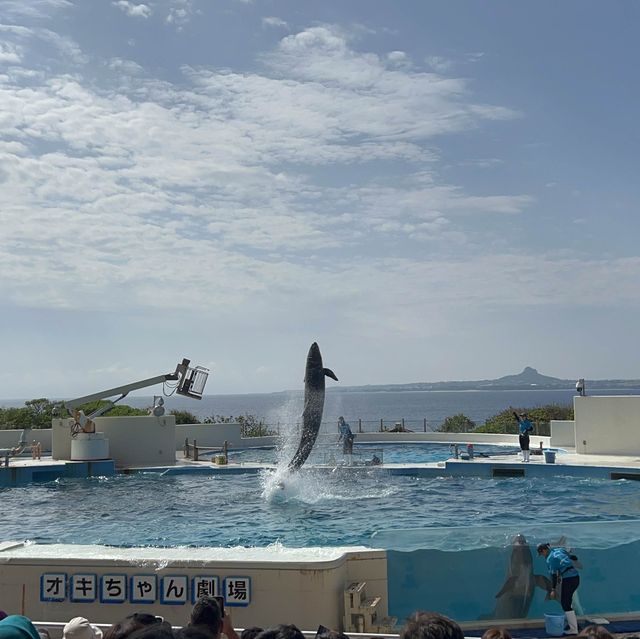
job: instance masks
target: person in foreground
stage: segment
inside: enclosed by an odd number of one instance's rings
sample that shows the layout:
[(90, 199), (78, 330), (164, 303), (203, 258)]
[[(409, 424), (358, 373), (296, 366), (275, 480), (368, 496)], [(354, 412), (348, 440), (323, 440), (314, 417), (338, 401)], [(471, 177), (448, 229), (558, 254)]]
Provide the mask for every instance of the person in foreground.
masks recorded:
[(591, 625), (586, 627), (579, 633), (578, 637), (587, 637), (591, 639), (614, 639), (613, 635), (606, 629), (602, 626), (596, 625)]
[(407, 620), (400, 633), (400, 639), (464, 639), (463, 633), (460, 627), (456, 622), (445, 616), (435, 612), (415, 611)]
[(187, 628), (197, 629), (207, 635), (212, 639), (219, 639), (222, 632), (229, 639), (239, 639), (238, 635), (233, 627), (231, 617), (228, 609), (223, 610), (215, 597), (207, 596), (202, 596), (195, 603), (191, 613), (190, 621)]
[(9, 615), (0, 620), (0, 639), (40, 639), (38, 632), (31, 620), (24, 616), (20, 615)]
[(513, 639), (509, 631), (503, 628), (496, 627), (492, 627), (487, 629), (482, 635), (482, 639)]
[(574, 635), (578, 634), (578, 627), (576, 614), (572, 607), (572, 598), (580, 583), (579, 574), (574, 564), (574, 559), (564, 547), (551, 547), (549, 543), (540, 543), (537, 548), (537, 553), (545, 558), (552, 582), (552, 589), (549, 593), (549, 598), (557, 598), (556, 590), (560, 584), (560, 602), (565, 615), (566, 623), (564, 634)]

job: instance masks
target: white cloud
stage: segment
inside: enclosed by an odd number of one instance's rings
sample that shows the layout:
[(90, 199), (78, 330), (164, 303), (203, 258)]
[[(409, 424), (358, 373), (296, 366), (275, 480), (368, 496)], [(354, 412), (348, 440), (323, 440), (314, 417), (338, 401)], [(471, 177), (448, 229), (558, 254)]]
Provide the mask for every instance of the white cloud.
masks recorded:
[(439, 56), (429, 56), (424, 60), (432, 69), (438, 73), (445, 73), (451, 70), (453, 66), (453, 62), (449, 59)]
[(137, 4), (128, 0), (113, 0), (112, 5), (120, 9), (129, 16), (132, 17), (149, 18), (152, 14), (152, 9), (149, 5), (141, 3)]
[(16, 45), (8, 42), (4, 43), (0, 42), (0, 63), (11, 64), (17, 64), (21, 62), (22, 58), (22, 53), (21, 48)]
[[(258, 74), (185, 67), (185, 85), (179, 86), (147, 77), (138, 64), (117, 57), (105, 63), (117, 77), (111, 87), (83, 81), (77, 74), (50, 74), (25, 86), (8, 76), (0, 80), (0, 206), (3, 212), (3, 242), (0, 248), (0, 269), (13, 275), (0, 281), (0, 296), (14, 305), (72, 309), (79, 304), (108, 313), (115, 301), (132, 309), (215, 309), (220, 316), (231, 317), (248, 308), (266, 323), (288, 306), (304, 317), (313, 306), (331, 307), (353, 297), (356, 309), (371, 313), (381, 294), (388, 292), (398, 302), (422, 277), (444, 277), (447, 263), (437, 261), (458, 246), (471, 252), (465, 218), (516, 214), (532, 204), (527, 195), (475, 195), (441, 181), (436, 170), (438, 156), (426, 145), (433, 137), (480, 126), (485, 119), (514, 117), (503, 107), (477, 106), (468, 96), (464, 82), (391, 65), (383, 56), (355, 51), (340, 30), (322, 26), (287, 37), (265, 58), (266, 72)], [(370, 176), (356, 181), (324, 184), (315, 177), (315, 167), (341, 168), (355, 162), (372, 167)], [(437, 294), (426, 285), (415, 304), (415, 323)], [(430, 258), (398, 258), (407, 242), (417, 257), (424, 242), (430, 242)], [(385, 162), (403, 167), (401, 177), (386, 177)], [(463, 295), (467, 289), (458, 283), (450, 293)], [(412, 324), (413, 310), (404, 321), (404, 331)], [(450, 269), (464, 269), (455, 262), (449, 262)]]
[(48, 17), (59, 10), (72, 8), (74, 3), (70, 0), (1, 0), (0, 3), (1, 14), (6, 17), (17, 18), (41, 19)]
[(280, 18), (271, 16), (272, 17), (263, 17), (262, 22), (263, 26), (281, 28), (288, 28), (288, 23)]
[(400, 66), (404, 66), (410, 64), (410, 60), (406, 52), (395, 50), (397, 51), (392, 51), (387, 54), (387, 58), (390, 63)]
[(194, 8), (192, 0), (171, 0), (167, 15), (164, 21), (168, 24), (174, 25), (180, 32), (188, 22), (199, 12)]

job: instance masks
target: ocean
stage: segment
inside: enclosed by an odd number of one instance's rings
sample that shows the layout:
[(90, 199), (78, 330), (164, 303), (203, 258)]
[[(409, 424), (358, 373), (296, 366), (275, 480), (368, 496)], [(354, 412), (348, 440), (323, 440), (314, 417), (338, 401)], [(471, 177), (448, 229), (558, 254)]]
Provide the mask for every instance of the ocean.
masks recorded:
[[(343, 415), (353, 428), (357, 428), (360, 419), (363, 432), (379, 430), (381, 419), (385, 428), (392, 428), (395, 423), (404, 421), (405, 427), (415, 431), (423, 430), (426, 419), (427, 430), (437, 429), (447, 417), (461, 413), (480, 425), (488, 418), (507, 408), (530, 408), (550, 404), (571, 405), (576, 392), (568, 390), (555, 390), (418, 391), (346, 392), (331, 389), (326, 395), (323, 422), (334, 430), (338, 416)], [(264, 394), (206, 395), (201, 401), (175, 395), (165, 398), (166, 411), (177, 410), (189, 411), (201, 420), (214, 416), (237, 417), (243, 415), (252, 415), (272, 426), (295, 423), (300, 420), (303, 407), (303, 390)], [(130, 395), (121, 402), (141, 409), (153, 404), (153, 396)], [(608, 389), (600, 392), (589, 389), (590, 394), (613, 395), (640, 394), (640, 390), (636, 391)], [(22, 406), (23, 400), (0, 400), (0, 406)]]

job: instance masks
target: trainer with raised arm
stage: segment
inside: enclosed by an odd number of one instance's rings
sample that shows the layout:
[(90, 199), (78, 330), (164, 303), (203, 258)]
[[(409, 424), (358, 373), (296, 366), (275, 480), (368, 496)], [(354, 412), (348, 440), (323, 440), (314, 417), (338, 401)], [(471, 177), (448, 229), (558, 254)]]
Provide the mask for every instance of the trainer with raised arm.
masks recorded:
[(530, 462), (530, 440), (529, 435), (534, 430), (532, 422), (529, 419), (526, 413), (517, 414), (514, 410), (513, 414), (519, 425), (519, 442), (523, 458), (523, 462)]

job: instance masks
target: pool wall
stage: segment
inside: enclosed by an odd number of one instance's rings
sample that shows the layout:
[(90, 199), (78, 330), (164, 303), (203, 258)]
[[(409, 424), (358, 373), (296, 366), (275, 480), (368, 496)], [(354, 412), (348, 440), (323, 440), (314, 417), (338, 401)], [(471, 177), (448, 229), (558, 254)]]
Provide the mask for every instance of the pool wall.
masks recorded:
[(0, 599), (4, 608), (37, 620), (65, 622), (75, 616), (83, 616), (96, 623), (111, 623), (137, 611), (153, 612), (178, 625), (186, 624), (198, 594), (207, 594), (212, 586), (225, 597), (225, 606), (231, 609), (235, 627), (258, 625), (266, 627), (280, 623), (293, 623), (304, 629), (316, 628), (320, 623), (333, 628), (343, 627), (344, 589), (353, 582), (366, 582), (368, 595), (381, 598), (377, 608), (380, 619), (387, 614), (387, 573), (386, 552), (359, 547), (286, 549), (282, 548), (120, 548), (100, 546), (45, 545), (0, 542)]

